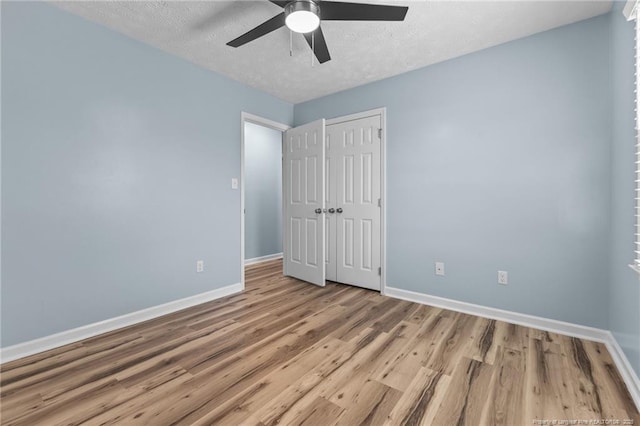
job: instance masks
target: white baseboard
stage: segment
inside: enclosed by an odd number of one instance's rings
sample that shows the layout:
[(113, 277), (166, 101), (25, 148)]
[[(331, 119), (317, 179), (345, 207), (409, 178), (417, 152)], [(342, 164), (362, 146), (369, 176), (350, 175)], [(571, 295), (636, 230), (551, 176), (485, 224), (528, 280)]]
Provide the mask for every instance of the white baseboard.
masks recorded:
[(72, 343), (121, 328), (129, 326), (190, 307), (243, 291), (241, 282), (203, 293), (155, 306), (123, 315), (40, 338), (0, 349), (0, 364)]
[(635, 404), (640, 412), (640, 379), (632, 367), (629, 361), (613, 334), (609, 331), (607, 331), (609, 338), (607, 342), (605, 342), (608, 350), (618, 370), (626, 384), (628, 389)]
[(587, 339), (605, 343), (609, 340), (609, 332), (606, 330), (584, 326), (566, 322), (509, 311), (454, 300), (396, 288), (387, 287), (385, 291), (385, 295), (396, 298), (478, 316), (507, 322), (563, 334), (575, 337)]
[(265, 262), (272, 260), (279, 259), (283, 257), (283, 253), (281, 252), (282, 253), (277, 253), (263, 256), (245, 260), (245, 265), (250, 265)]
[(420, 293), (392, 287), (386, 287), (384, 294), (390, 297), (473, 315), (507, 322), (520, 325), (599, 342), (606, 345), (638, 409), (640, 410), (640, 385), (638, 378), (621, 348), (610, 331), (536, 316), (493, 308)]

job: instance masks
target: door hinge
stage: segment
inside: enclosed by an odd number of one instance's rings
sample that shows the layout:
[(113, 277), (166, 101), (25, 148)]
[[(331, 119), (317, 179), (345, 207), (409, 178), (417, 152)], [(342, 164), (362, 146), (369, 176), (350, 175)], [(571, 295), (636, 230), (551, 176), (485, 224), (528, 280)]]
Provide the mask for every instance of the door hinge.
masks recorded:
[(379, 207), (383, 206), (381, 204), (381, 198), (379, 198), (378, 201), (378, 207)]
[(381, 267), (379, 267), (378, 270), (378, 275), (381, 276)]
[(380, 129), (382, 128), (378, 129), (378, 135), (379, 139), (382, 139), (382, 129)]

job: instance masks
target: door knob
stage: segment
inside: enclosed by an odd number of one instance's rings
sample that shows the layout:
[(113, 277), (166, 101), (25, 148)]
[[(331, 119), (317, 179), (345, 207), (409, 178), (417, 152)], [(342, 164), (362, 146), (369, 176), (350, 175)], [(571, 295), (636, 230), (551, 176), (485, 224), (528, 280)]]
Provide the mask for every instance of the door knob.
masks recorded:
[(335, 211), (338, 213), (342, 213), (343, 211), (343, 209), (341, 208), (339, 208)]
[(335, 213), (335, 209), (333, 208), (329, 208), (328, 212), (332, 214)]
[(316, 214), (318, 214), (322, 213), (322, 209), (320, 208), (316, 208), (315, 211)]

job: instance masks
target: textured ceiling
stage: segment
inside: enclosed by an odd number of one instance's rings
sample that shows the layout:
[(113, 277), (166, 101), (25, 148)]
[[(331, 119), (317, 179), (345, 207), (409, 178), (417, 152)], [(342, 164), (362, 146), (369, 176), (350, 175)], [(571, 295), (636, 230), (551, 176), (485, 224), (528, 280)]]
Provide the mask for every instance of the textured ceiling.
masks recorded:
[(298, 103), (408, 71), (539, 32), (606, 13), (611, 9), (612, 1), (393, 1), (372, 0), (368, 3), (407, 5), (409, 9), (405, 22), (349, 22), (345, 21), (323, 22), (322, 27), (333, 60), (321, 65), (311, 66), (311, 51), (301, 35), (293, 34), (293, 56), (289, 56), (289, 31), (284, 27), (237, 49), (226, 46), (227, 42), (282, 11), (279, 7), (265, 0), (257, 1), (213, 1), (203, 2), (181, 1), (96, 1), (54, 2), (61, 8), (239, 81), (293, 103)]

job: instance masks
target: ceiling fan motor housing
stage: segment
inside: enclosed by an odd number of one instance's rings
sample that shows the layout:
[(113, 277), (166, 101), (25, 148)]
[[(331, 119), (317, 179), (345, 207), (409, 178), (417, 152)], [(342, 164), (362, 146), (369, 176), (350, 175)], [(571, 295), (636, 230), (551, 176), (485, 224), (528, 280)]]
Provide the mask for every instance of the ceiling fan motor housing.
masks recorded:
[(300, 33), (307, 33), (315, 30), (319, 26), (320, 20), (320, 8), (316, 2), (309, 0), (294, 0), (287, 4), (284, 9), (285, 15), (285, 20), (286, 24), (292, 31)]

